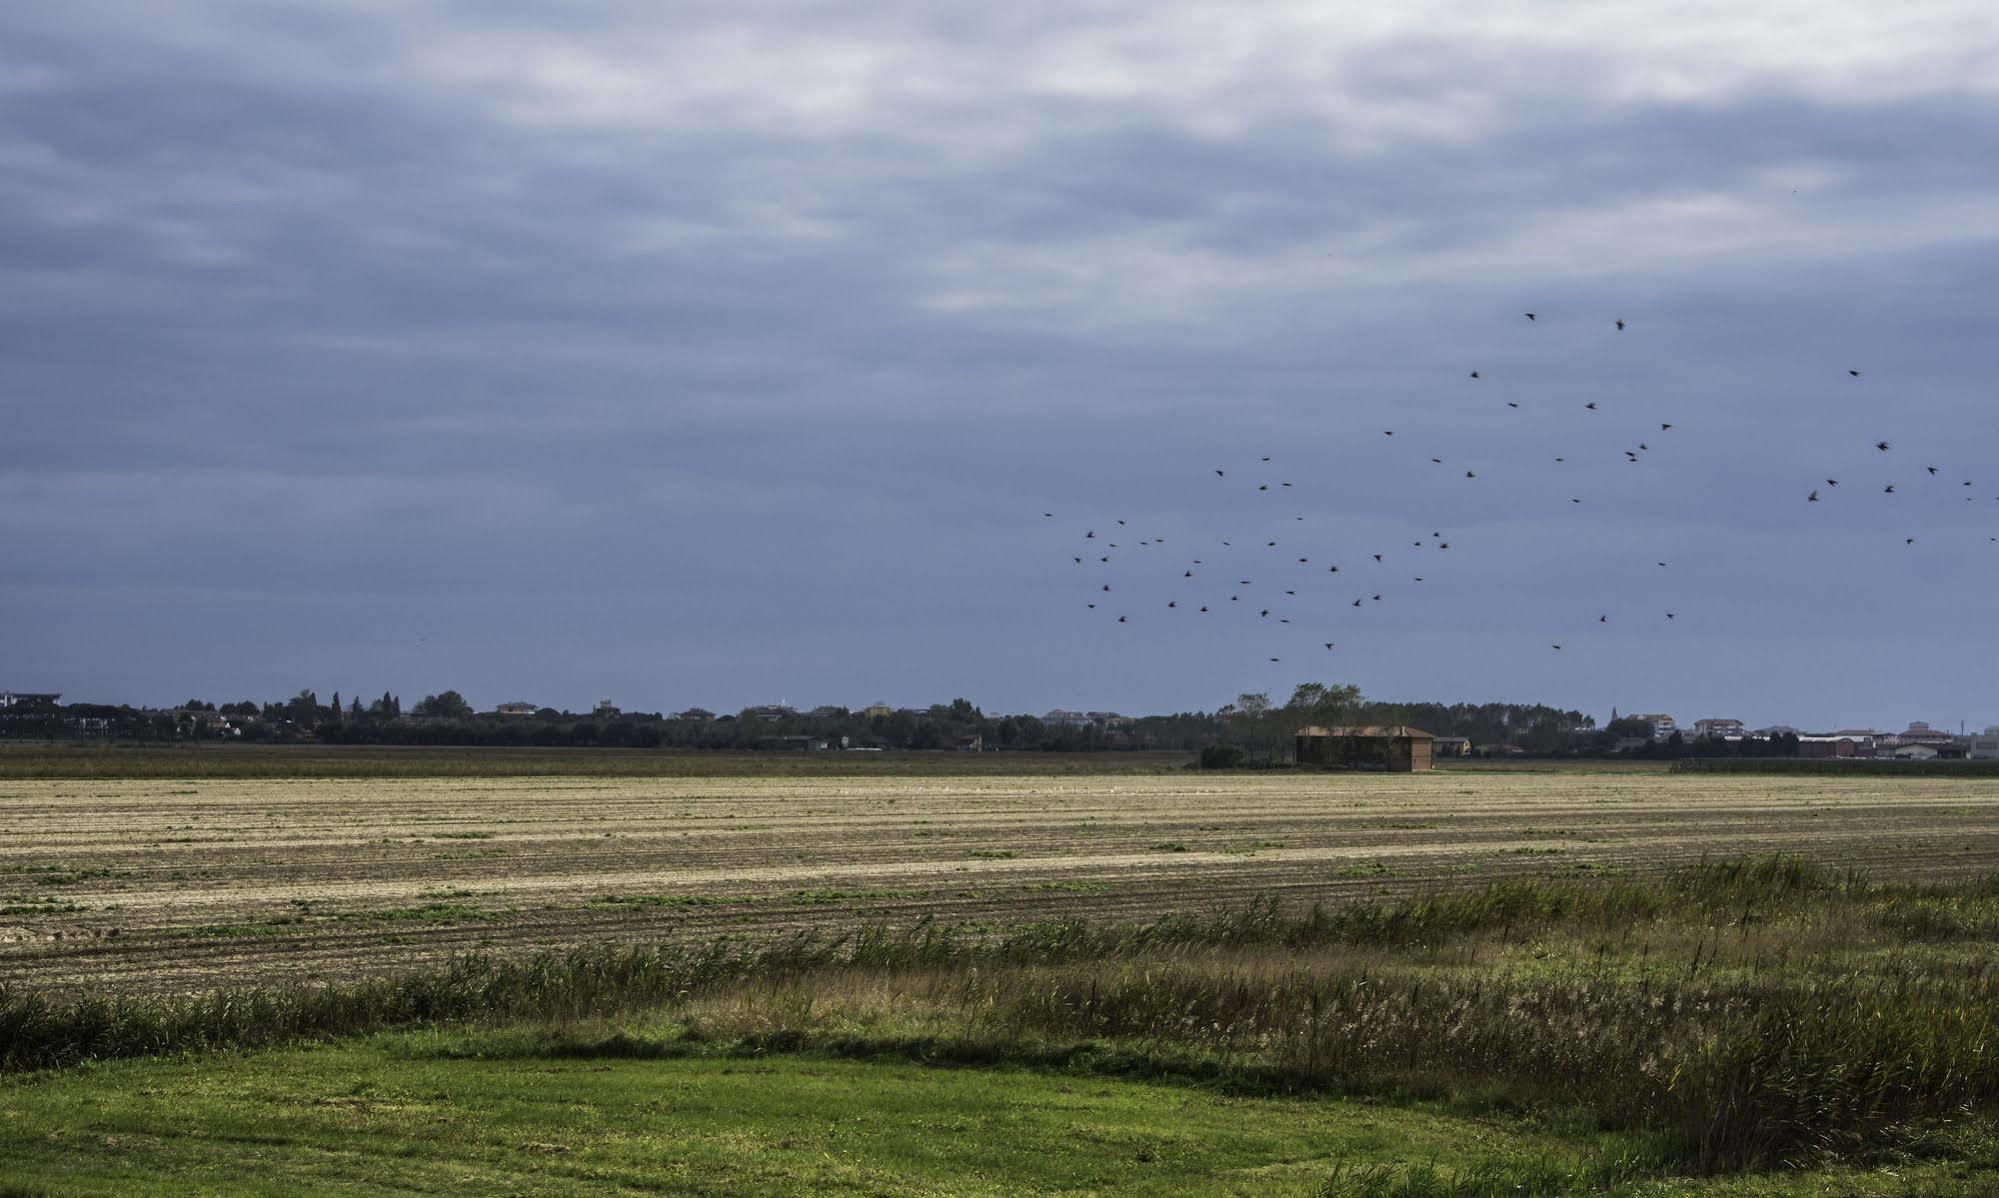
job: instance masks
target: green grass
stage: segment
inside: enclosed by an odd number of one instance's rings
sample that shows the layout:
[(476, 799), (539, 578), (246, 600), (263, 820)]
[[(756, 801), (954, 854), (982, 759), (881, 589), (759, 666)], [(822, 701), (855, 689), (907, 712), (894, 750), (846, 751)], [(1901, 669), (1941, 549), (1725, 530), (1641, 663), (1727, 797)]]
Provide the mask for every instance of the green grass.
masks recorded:
[(760, 942), (734, 937), (703, 945), (599, 946), (511, 962), (468, 957), (445, 969), (352, 983), (153, 1000), (88, 997), (57, 1001), (0, 989), (0, 1066), (15, 1072), (141, 1056), (326, 1040), (404, 1028), (441, 1056), (544, 1065), (799, 1057), (1044, 1072), (1099, 1083), (1167, 1084), (1243, 1100), (1365, 1101), (1541, 1129), (1575, 1150), (1555, 1164), (1517, 1151), (1436, 1168), (1406, 1156), (1324, 1174), (1328, 1195), (1585, 1192), (1673, 1177), (1790, 1167), (1953, 1169), (1999, 1165), (1999, 974), (1990, 964), (1999, 915), (1999, 878), (1947, 885), (1886, 884), (1791, 857), (1701, 863), (1655, 881), (1526, 879), (1399, 900), (1286, 910), (1278, 901), (1139, 924), (1068, 920), (997, 931), (925, 921)]
[(508, 1031), (398, 1034), (327, 1046), (129, 1062), (0, 1080), (0, 1193), (63, 1195), (677, 1194), (682, 1195), (1191, 1195), (1321, 1198), (1621, 1194), (1627, 1197), (1988, 1194), (1995, 1174), (1977, 1167), (1905, 1158), (1890, 1166), (1694, 1179), (1661, 1171), (1632, 1138), (1555, 1126), (1499, 1113), (1318, 1098), (1251, 1097), (1169, 1081), (1107, 1078), (1049, 1068), (941, 1068), (908, 1061), (703, 1050), (654, 1059), (611, 1052), (562, 1056), (519, 1052), (521, 1034)]

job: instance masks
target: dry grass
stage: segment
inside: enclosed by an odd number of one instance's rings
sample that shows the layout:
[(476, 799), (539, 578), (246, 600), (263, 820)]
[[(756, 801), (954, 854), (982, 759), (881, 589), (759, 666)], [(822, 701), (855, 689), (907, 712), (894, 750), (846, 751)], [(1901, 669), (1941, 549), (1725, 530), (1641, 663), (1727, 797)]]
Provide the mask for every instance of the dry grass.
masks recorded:
[[(507, 955), (601, 940), (689, 940), (921, 918), (996, 928), (1066, 915), (1129, 919), (1239, 905), (1255, 894), (1329, 903), (1524, 876), (1641, 877), (1702, 857), (1793, 851), (1893, 878), (1970, 876), (1999, 868), (1999, 783), (1963, 779), (1667, 776), (1661, 774), (1499, 772), (1398, 777), (1329, 775), (1101, 777), (577, 778), (303, 780), (3, 781), (0, 793), (0, 978), (52, 989), (102, 983), (155, 992), (395, 972), (477, 949)], [(1914, 905), (1903, 916), (1917, 929), (1927, 916)]]

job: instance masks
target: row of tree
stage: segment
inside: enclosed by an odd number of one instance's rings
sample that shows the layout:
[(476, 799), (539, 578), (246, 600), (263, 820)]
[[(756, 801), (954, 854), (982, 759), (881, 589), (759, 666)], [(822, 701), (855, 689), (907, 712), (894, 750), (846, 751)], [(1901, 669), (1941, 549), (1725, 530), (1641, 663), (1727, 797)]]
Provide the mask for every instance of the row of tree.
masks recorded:
[(653, 713), (578, 715), (544, 707), (530, 715), (479, 714), (455, 689), (427, 696), (408, 708), (391, 692), (364, 703), (359, 696), (322, 703), (311, 689), (280, 702), (188, 700), (176, 713), (142, 712), (131, 708), (75, 705), (0, 722), (0, 734), (56, 736), (89, 717), (93, 734), (139, 739), (233, 738), (355, 744), (434, 744), (524, 746), (601, 746), (692, 749), (757, 749), (824, 741), (833, 746), (921, 750), (964, 747), (975, 740), (986, 749), (1083, 752), (1122, 749), (1197, 751), (1207, 746), (1234, 745), (1254, 761), (1286, 760), (1292, 734), (1306, 724), (1413, 724), (1441, 736), (1464, 736), (1479, 745), (1509, 745), (1533, 754), (1571, 751), (1576, 733), (1595, 728), (1591, 716), (1541, 705), (1394, 703), (1367, 700), (1353, 685), (1310, 683), (1297, 687), (1282, 705), (1262, 693), (1245, 693), (1213, 712), (1189, 712), (1081, 724), (1022, 714), (987, 714), (967, 699), (875, 716), (839, 709), (807, 714), (760, 708), (707, 720), (680, 720)]

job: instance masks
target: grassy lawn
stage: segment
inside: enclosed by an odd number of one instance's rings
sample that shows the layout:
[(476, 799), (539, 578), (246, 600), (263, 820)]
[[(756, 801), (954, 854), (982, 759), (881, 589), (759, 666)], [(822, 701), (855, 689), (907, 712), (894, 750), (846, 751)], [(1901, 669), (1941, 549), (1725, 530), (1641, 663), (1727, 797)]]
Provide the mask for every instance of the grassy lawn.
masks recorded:
[[(468, 1037), (409, 1032), (320, 1047), (110, 1064), (0, 1080), (0, 1194), (418, 1194), (425, 1193), (771, 1195), (1381, 1195), (1603, 1192), (1595, 1183), (1554, 1181), (1617, 1145), (1607, 1138), (1557, 1133), (1522, 1119), (1328, 1099), (1239, 1098), (1201, 1087), (994, 1068), (970, 1069), (798, 1056), (572, 1060), (467, 1056)], [(1994, 1194), (1994, 1176), (1972, 1167), (1910, 1164), (1870, 1171), (1739, 1176), (1710, 1181), (1637, 1177), (1613, 1191), (1633, 1195)], [(1430, 1189), (1430, 1170), (1461, 1188)]]
[(484, 1060), (426, 1054), (426, 1038), (412, 1035), (321, 1048), (109, 1065), (0, 1083), (0, 1153), (16, 1186), (58, 1193), (185, 1194), (528, 1192), (577, 1195), (630, 1192), (718, 1195), (827, 1194), (1305, 1194), (1321, 1184), (1335, 1160), (1397, 1157), (1459, 1165), (1482, 1154), (1567, 1152), (1549, 1139), (1426, 1113), (1327, 1101), (1236, 1099), (1188, 1086), (1041, 1075), (1013, 1069), (972, 1070), (804, 1058), (635, 1060)]

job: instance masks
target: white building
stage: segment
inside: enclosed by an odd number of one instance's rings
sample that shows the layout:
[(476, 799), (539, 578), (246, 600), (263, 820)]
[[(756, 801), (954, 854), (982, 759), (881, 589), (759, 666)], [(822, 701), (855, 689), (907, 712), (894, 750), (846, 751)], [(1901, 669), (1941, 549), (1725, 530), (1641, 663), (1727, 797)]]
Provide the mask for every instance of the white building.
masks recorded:
[(1975, 733), (1968, 739), (1967, 750), (1967, 758), (1973, 760), (1999, 760), (1999, 726), (1991, 726), (1982, 733)]
[(1675, 718), (1669, 714), (1643, 714), (1633, 717), (1650, 723), (1652, 728), (1652, 737), (1655, 742), (1666, 742), (1677, 729)]
[(1713, 718), (1706, 718), (1695, 721), (1693, 727), (1695, 738), (1720, 739), (1730, 737), (1740, 737), (1746, 733), (1746, 725), (1738, 719)]

